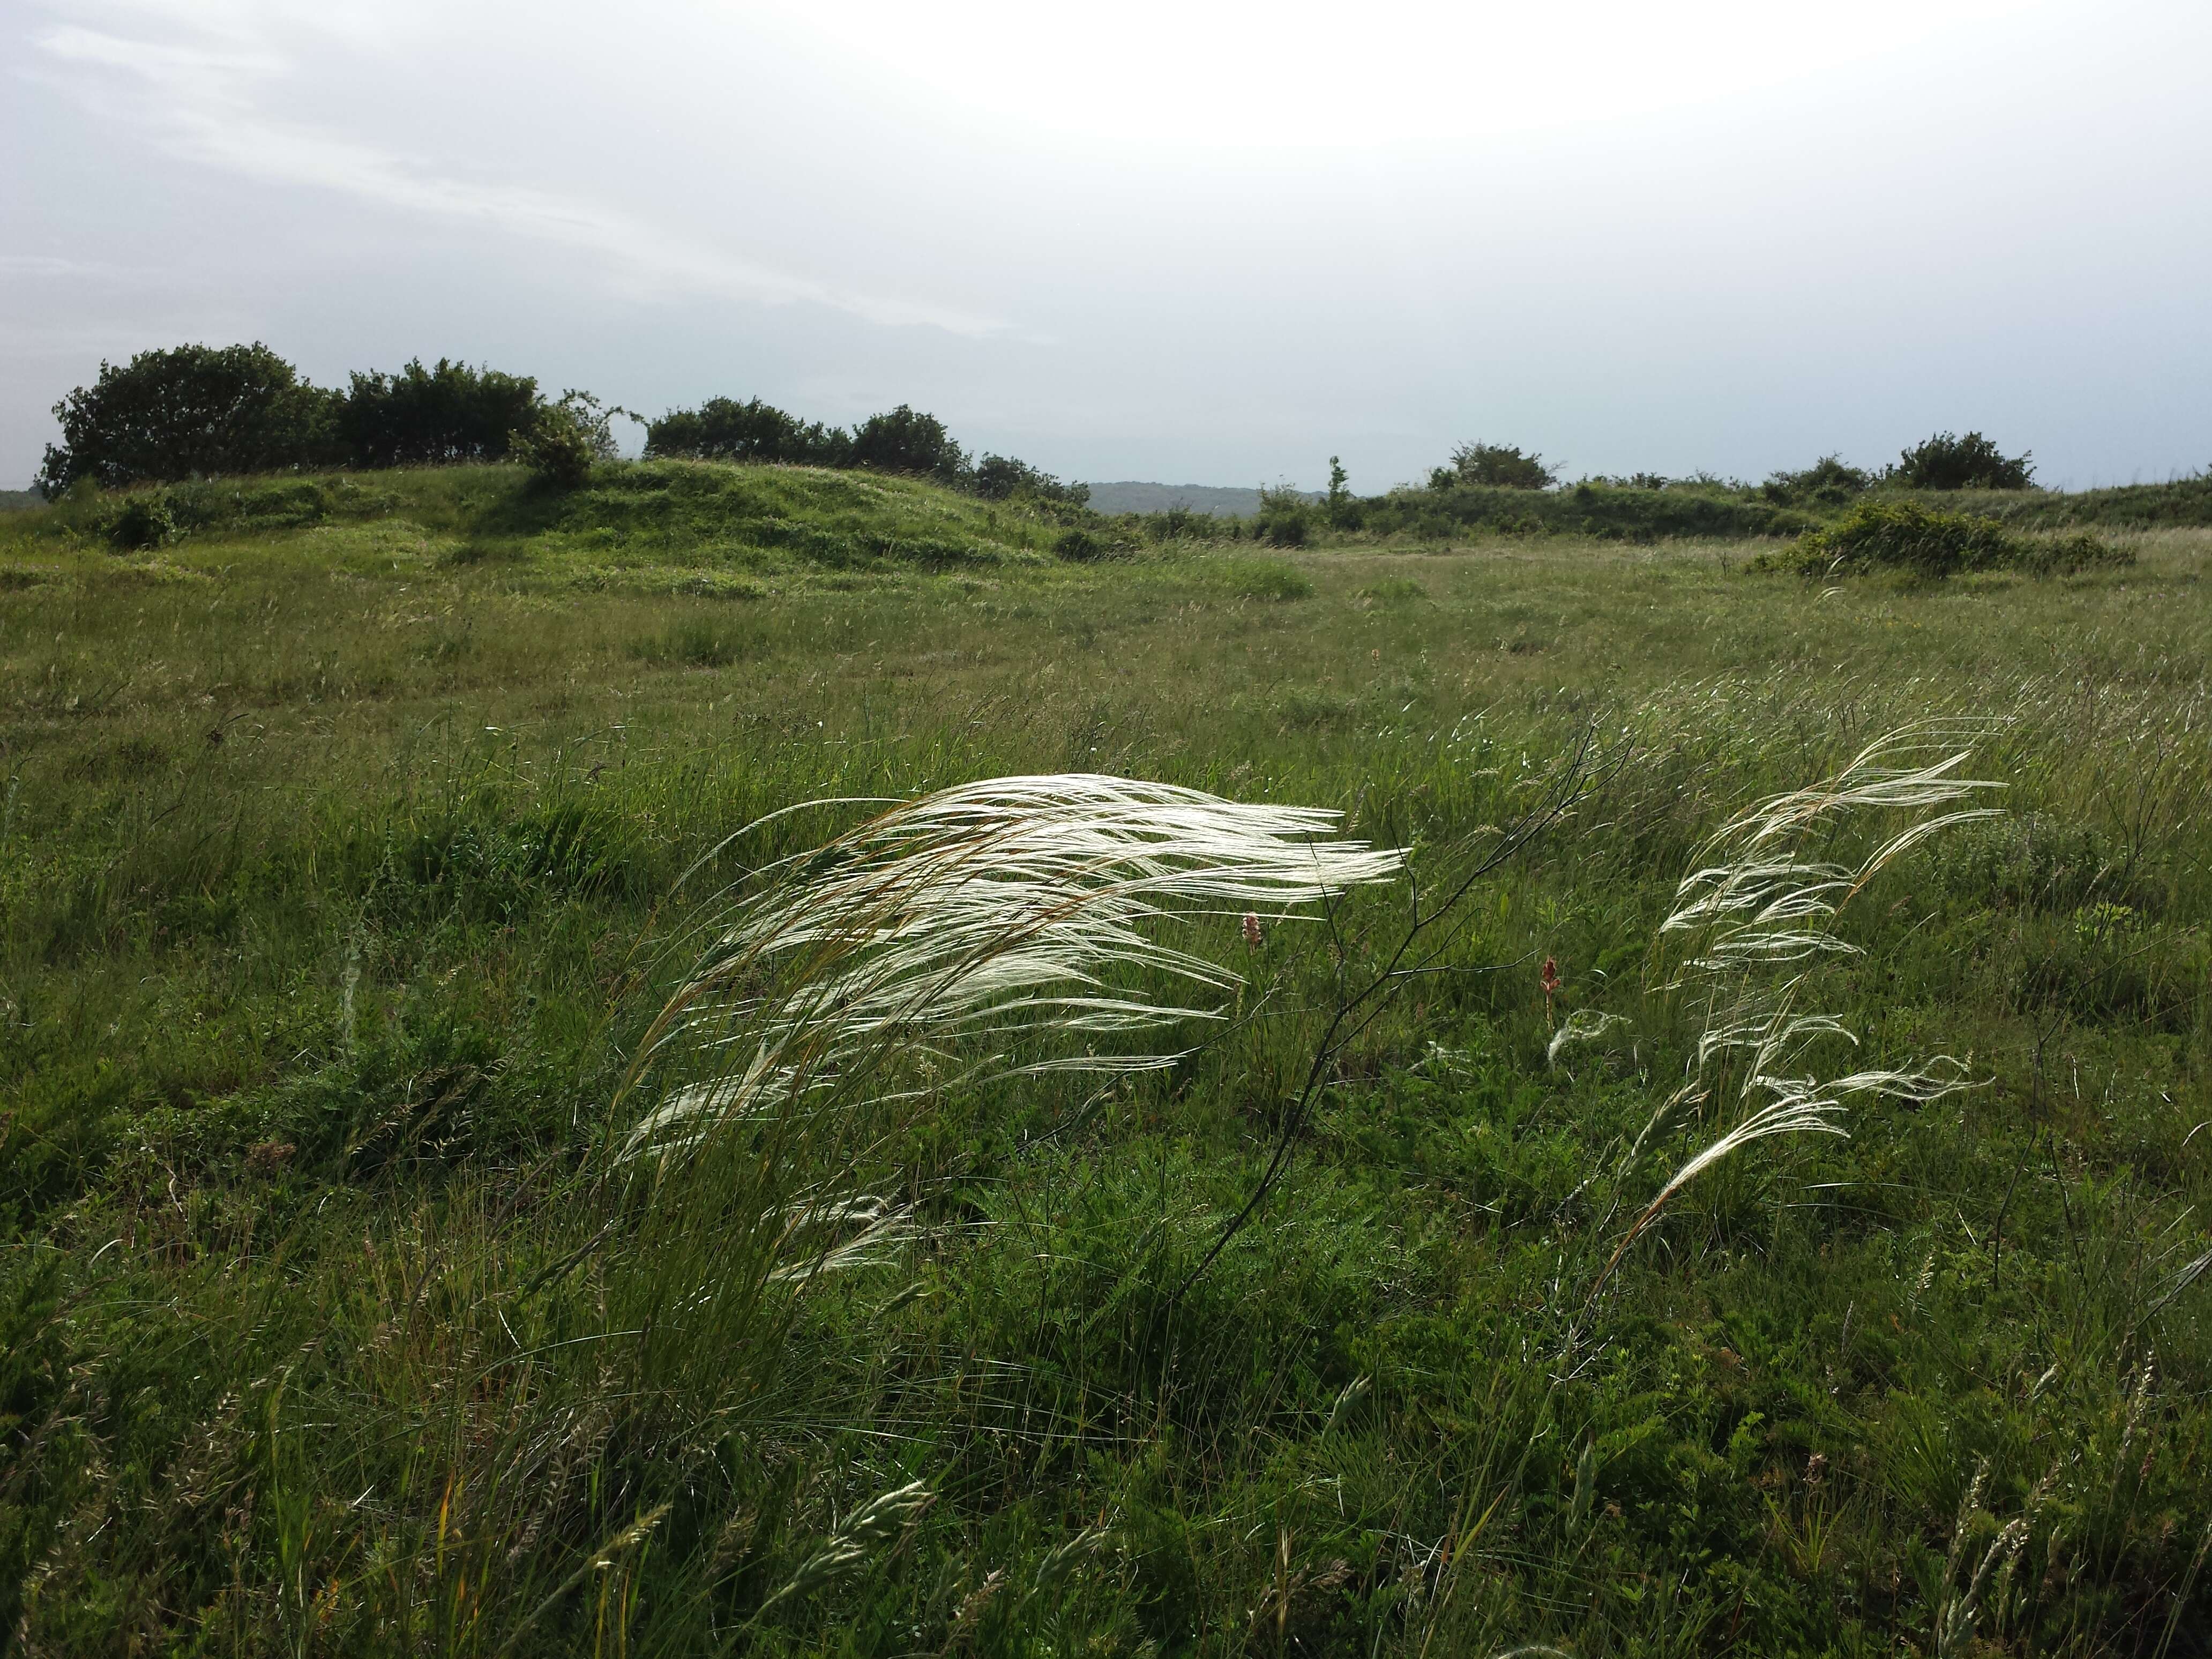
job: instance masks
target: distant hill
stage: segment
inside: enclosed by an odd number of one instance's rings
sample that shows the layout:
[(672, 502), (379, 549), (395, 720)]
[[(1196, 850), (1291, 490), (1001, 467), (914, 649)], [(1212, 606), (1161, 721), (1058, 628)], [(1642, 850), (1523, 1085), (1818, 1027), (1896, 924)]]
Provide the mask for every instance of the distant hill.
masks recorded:
[(34, 489), (0, 489), (0, 512), (27, 509), (43, 504), (44, 498)]
[[(1091, 483), (1089, 506), (1103, 514), (1162, 512), (1176, 507), (1219, 516), (1246, 517), (1258, 513), (1261, 492), (1255, 488), (1166, 484), (1133, 481)], [(1309, 500), (1323, 499), (1319, 492), (1299, 492)]]

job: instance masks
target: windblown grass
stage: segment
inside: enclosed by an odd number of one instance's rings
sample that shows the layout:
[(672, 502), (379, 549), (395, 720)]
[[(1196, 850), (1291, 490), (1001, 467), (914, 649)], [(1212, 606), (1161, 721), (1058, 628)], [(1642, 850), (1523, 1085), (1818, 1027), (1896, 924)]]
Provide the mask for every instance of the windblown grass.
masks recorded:
[[(712, 529), (724, 507), (591, 507), (599, 523), (526, 524), (518, 481), (473, 471), (391, 477), (378, 514), (204, 526), (140, 556), (35, 511), (0, 525), (0, 1559), (1, 1617), (27, 1652), (1369, 1652), (1960, 1650), (2182, 1655), (2205, 1626), (2212, 1338), (2209, 796), (2202, 533), (2130, 534), (2137, 564), (2069, 580), (1821, 587), (1747, 578), (1732, 547), (1486, 540), (1281, 553), (1310, 598), (1252, 596), (1194, 544), (1073, 565), (1003, 525), (995, 563), (860, 554), (841, 562)], [(760, 818), (825, 797), (918, 801), (986, 777), (1109, 774), (1266, 807), (1334, 810), (1340, 833), (1435, 872), (1543, 799), (1548, 763), (1595, 721), (1613, 756), (1565, 823), (1475, 890), (1462, 931), (1294, 1106), (1329, 1010), (1382, 964), (1409, 912), (1401, 887), (1356, 888), (1248, 942), (1235, 899), (1139, 930), (1244, 983), (1133, 967), (1109, 994), (1224, 1015), (1146, 1035), (957, 1027), (926, 1090), (817, 1167), (838, 1180), (763, 1188), (737, 1121), (671, 1158), (617, 1156), (714, 1030), (761, 1036), (756, 1012), (672, 1040), (625, 1095), (657, 1016), (702, 957), (692, 889), (750, 903), (875, 807)], [(1757, 804), (1845, 774), (1880, 734), (1926, 721), (1975, 721), (1971, 771), (2003, 793), (1796, 816), (1757, 847), (1699, 848)], [(1969, 1088), (1851, 1094), (1836, 1133), (1772, 1135), (1705, 1158), (1779, 1098), (1750, 1080), (1912, 1073), (1953, 1054)], [(913, 489), (890, 503), (797, 504), (842, 536), (991, 540), (982, 508)], [(1749, 923), (1839, 942), (1781, 963), (1717, 943)], [(1127, 1075), (1030, 1068), (1085, 1046), (1181, 1056)], [(1194, 1278), (1287, 1138), (1297, 1152), (1249, 1223)], [(1693, 1164), (1597, 1291), (1598, 1275), (1653, 1198)], [(1681, 881), (1747, 862), (1802, 866), (1786, 879)], [(1978, 808), (1870, 871), (1913, 823)]]

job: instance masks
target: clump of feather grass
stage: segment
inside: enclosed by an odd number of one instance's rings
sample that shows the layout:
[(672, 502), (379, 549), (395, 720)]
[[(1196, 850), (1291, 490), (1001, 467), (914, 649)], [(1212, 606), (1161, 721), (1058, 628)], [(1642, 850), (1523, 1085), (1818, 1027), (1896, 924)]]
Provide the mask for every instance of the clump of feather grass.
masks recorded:
[[(1771, 1137), (1815, 1133), (1845, 1136), (1844, 1106), (1853, 1097), (1881, 1096), (1926, 1103), (1966, 1085), (1965, 1066), (1946, 1055), (1909, 1069), (1867, 1069), (1822, 1079), (1810, 1051), (1832, 1038), (1856, 1048), (1858, 1038), (1835, 1016), (1797, 1007), (1807, 981), (1797, 964), (1863, 954), (1863, 948), (1833, 931), (1839, 912), (1883, 869), (1934, 835), (1962, 823), (1997, 815), (1996, 809), (1962, 805), (2003, 786), (1961, 775), (1971, 751), (1936, 742), (1942, 732), (1910, 727), (1872, 744), (1832, 778), (1765, 800), (1724, 824), (1698, 848), (1697, 867), (1679, 884), (1674, 907), (1659, 928), (1660, 951), (1680, 945), (1680, 958), (1658, 975), (1666, 992), (1702, 994), (1704, 1022), (1683, 1086), (1657, 1111), (1624, 1162), (1623, 1173), (1681, 1111), (1718, 1100), (1735, 1104), (1735, 1121), (1678, 1167), (1624, 1233), (1592, 1285), (1593, 1302), (1630, 1248), (1692, 1182), (1748, 1146)], [(1810, 843), (1836, 837), (1856, 815), (1903, 812), (1917, 815), (1855, 863), (1813, 856)]]
[[(1170, 1066), (1182, 1051), (1113, 1044), (1185, 1022), (1214, 1019), (1243, 980), (1223, 963), (1167, 943), (1167, 927), (1211, 915), (1283, 921), (1353, 887), (1395, 879), (1405, 867), (1403, 853), (1334, 838), (1339, 814), (1315, 808), (1237, 803), (1169, 785), (1090, 774), (1000, 778), (946, 789), (891, 809), (783, 867), (718, 917), (712, 944), (647, 1033), (640, 1069), (684, 1056), (698, 1075), (670, 1090), (629, 1134), (629, 1152), (687, 1145), (721, 1123), (830, 1109), (832, 1098), (904, 1099), (953, 1075), (967, 1081), (1053, 1071), (1126, 1072)], [(1081, 1050), (1012, 1060), (1010, 1046), (1042, 1032), (1089, 1040)], [(1192, 989), (1202, 1000), (1158, 1001), (1135, 982), (1150, 975)]]
[(1182, 787), (1116, 777), (1079, 775), (1000, 778), (939, 791), (880, 812), (812, 851), (763, 871), (709, 907), (706, 945), (652, 1026), (631, 1073), (656, 1097), (616, 1143), (619, 1210), (597, 1243), (611, 1243), (605, 1279), (609, 1328), (635, 1334), (638, 1383), (681, 1425), (766, 1412), (790, 1388), (784, 1340), (810, 1288), (833, 1275), (895, 1259), (920, 1233), (919, 1194), (902, 1160), (903, 1136), (956, 1090), (1069, 1071), (1117, 1076), (1170, 1065), (1188, 1045), (1158, 1039), (1182, 1026), (1220, 1018), (1242, 977), (1201, 948), (1212, 924), (1221, 958), (1242, 955), (1244, 917), (1289, 923), (1352, 888), (1396, 879), (1404, 854), (1337, 836), (1338, 814), (1312, 808), (1236, 803)]
[(763, 1385), (730, 1365), (767, 1365), (792, 1296), (822, 1275), (884, 1261), (915, 1233), (916, 1214), (893, 1145), (949, 1091), (1061, 1072), (1121, 1075), (1170, 1066), (1188, 1045), (1156, 1040), (1171, 1029), (1220, 1018), (1243, 978), (1189, 939), (1210, 919), (1220, 924), (1224, 957), (1250, 915), (1287, 923), (1353, 888), (1396, 879), (1405, 855), (1337, 836), (1339, 814), (1315, 808), (1233, 802), (1190, 789), (1110, 775), (1004, 777), (945, 789), (882, 811), (814, 850), (768, 868), (709, 906), (708, 942), (641, 1042), (630, 1084), (650, 1078), (658, 1100), (626, 1131), (617, 1163), (637, 1205), (613, 1315), (668, 1364), (669, 1387), (718, 1397)]

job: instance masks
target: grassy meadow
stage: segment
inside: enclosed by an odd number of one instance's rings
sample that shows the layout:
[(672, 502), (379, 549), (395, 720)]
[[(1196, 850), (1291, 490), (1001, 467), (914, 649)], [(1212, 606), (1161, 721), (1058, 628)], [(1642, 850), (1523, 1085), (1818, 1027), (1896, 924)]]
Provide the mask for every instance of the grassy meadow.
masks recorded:
[[(168, 544), (118, 553), (83, 500), (0, 517), (0, 1640), (28, 1654), (1486, 1654), (2212, 1655), (2212, 530), (2118, 527), (2136, 563), (2070, 576), (1807, 581), (1750, 568), (1760, 543), (1468, 532), (1339, 534), (1294, 550), (1097, 530), (1094, 560), (1054, 558), (1066, 517), (865, 474), (669, 463), (606, 466), (567, 496), (495, 466), (178, 488)], [(854, 1166), (901, 1223), (800, 1274), (775, 1266), (741, 1139), (669, 1174), (619, 1152), (658, 1085), (631, 1062), (700, 945), (701, 902), (860, 820), (857, 804), (751, 821), (811, 799), (904, 797), (997, 774), (1103, 772), (1344, 812), (1349, 835), (1409, 849), (1423, 894), (1443, 892), (1552, 791), (1571, 805), (1465, 898), (1444, 945), (1293, 1103), (1334, 1006), (1403, 933), (1403, 887), (1248, 939), (1235, 915), (1194, 918), (1175, 942), (1244, 976), (1227, 1018), (1178, 1033), (1175, 1066), (1115, 1080), (1054, 1072), (988, 1085), (946, 1067)], [(1658, 929), (1715, 830), (1908, 726), (2004, 789), (1854, 891), (1834, 926), (1853, 947), (1769, 976), (1772, 994), (1843, 1028), (1803, 1060), (1825, 1076), (1953, 1058), (1965, 1086), (1929, 1099), (1854, 1097), (1838, 1134), (1767, 1138), (1698, 1174), (1613, 1258), (1669, 1175), (1733, 1120), (1698, 1050), (1711, 1025)], [(1824, 826), (1813, 854), (1851, 864), (1906, 821), (1877, 813)], [(1280, 1182), (1206, 1262), (1279, 1154)]]

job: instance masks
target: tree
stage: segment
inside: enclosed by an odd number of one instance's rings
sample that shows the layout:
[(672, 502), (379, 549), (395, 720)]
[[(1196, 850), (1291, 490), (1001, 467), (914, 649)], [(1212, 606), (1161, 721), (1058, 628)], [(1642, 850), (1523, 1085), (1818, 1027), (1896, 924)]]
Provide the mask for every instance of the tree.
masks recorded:
[(47, 447), (36, 484), (51, 500), (82, 479), (111, 489), (136, 483), (272, 471), (331, 459), (336, 394), (301, 382), (292, 366), (258, 342), (222, 348), (192, 344), (140, 353), (121, 368), (104, 362), (92, 387), (77, 387), (53, 408), (63, 431), (62, 445)]
[(1935, 490), (1954, 490), (1971, 489), (2025, 489), (2033, 488), (2032, 451), (2014, 458), (2003, 455), (1993, 442), (1975, 430), (1960, 437), (1948, 432), (1936, 434), (1901, 453), (1899, 463), (1888, 471), (1890, 477), (1911, 488)]
[(514, 433), (534, 431), (540, 403), (536, 380), (440, 359), (434, 368), (426, 368), (418, 357), (393, 374), (355, 373), (339, 420), (348, 459), (357, 466), (380, 467), (409, 464), (498, 460), (507, 457)]
[(1329, 457), (1328, 484), (1324, 503), (1325, 511), (1330, 526), (1339, 528), (1357, 528), (1359, 514), (1357, 501), (1348, 489), (1348, 474), (1338, 456)]
[(1429, 487), (1439, 490), (1464, 486), (1540, 489), (1550, 488), (1557, 480), (1556, 472), (1534, 452), (1525, 453), (1518, 447), (1476, 442), (1461, 445), (1452, 452), (1450, 465), (1432, 470)]
[(902, 404), (891, 411), (871, 416), (853, 434), (852, 464), (873, 470), (926, 475), (948, 484), (968, 483), (970, 473), (965, 453), (938, 418)]

